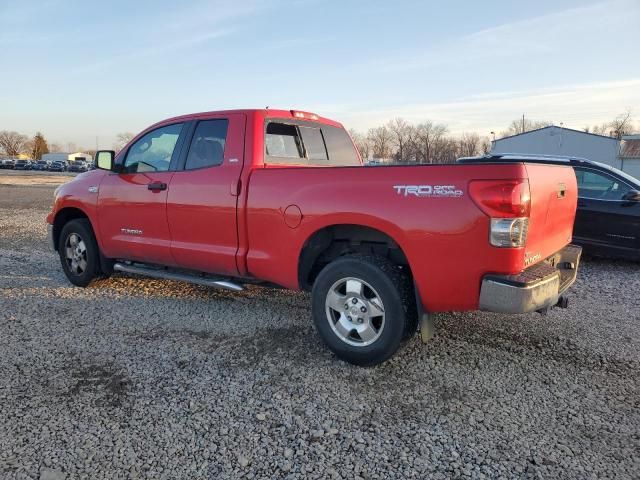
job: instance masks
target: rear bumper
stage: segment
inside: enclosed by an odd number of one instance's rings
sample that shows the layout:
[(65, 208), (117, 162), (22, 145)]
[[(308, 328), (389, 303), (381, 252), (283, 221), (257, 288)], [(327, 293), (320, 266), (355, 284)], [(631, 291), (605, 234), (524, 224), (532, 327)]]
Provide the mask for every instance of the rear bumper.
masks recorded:
[(551, 307), (557, 304), (561, 295), (565, 291), (575, 282), (582, 249), (575, 245), (568, 245), (554, 255), (516, 275), (487, 275), (483, 278), (480, 295), (479, 308), (486, 311), (506, 313), (527, 313)]

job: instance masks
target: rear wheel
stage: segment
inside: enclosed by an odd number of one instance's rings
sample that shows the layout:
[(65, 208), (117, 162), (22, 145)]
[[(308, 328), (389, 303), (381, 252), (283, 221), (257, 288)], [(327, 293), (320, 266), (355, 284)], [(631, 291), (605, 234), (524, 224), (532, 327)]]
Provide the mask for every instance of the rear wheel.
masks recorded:
[(414, 307), (412, 303), (413, 295), (410, 280), (406, 274), (384, 257), (360, 255), (341, 257), (328, 265), (319, 274), (314, 284), (313, 291), (312, 306), (314, 322), (320, 335), (329, 348), (340, 358), (350, 363), (366, 366), (382, 363), (395, 353), (408, 332), (415, 332)]
[(63, 270), (70, 282), (77, 286), (86, 287), (99, 275), (99, 255), (97, 243), (90, 224), (87, 219), (75, 219), (66, 223), (62, 229), (59, 240), (58, 250)]

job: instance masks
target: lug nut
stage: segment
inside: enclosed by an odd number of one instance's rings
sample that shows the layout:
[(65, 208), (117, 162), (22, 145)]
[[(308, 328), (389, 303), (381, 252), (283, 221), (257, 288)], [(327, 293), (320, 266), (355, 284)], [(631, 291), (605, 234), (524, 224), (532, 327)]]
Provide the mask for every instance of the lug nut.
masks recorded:
[(362, 320), (364, 319), (359, 317), (358, 319), (358, 323), (362, 324), (364, 320)]
[(351, 316), (347, 316), (347, 318), (351, 323), (353, 320)]
[(362, 308), (360, 309), (362, 313), (366, 313), (367, 309), (366, 311), (366, 307), (362, 306), (364, 307), (360, 307)]
[(349, 306), (346, 302), (344, 306), (345, 310), (348, 310), (349, 308)]
[(355, 298), (353, 298), (352, 301), (353, 304), (357, 304), (358, 300)]

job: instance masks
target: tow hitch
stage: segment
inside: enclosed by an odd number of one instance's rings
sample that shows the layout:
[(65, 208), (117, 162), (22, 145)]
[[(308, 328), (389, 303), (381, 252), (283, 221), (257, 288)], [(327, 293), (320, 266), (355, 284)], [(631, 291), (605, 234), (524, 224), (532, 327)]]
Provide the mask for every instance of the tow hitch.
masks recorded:
[(554, 307), (565, 309), (568, 308), (569, 301), (567, 297), (565, 295), (561, 295), (558, 299), (557, 303), (555, 305), (551, 305), (541, 309), (537, 310), (537, 312), (543, 315), (545, 315), (551, 311)]

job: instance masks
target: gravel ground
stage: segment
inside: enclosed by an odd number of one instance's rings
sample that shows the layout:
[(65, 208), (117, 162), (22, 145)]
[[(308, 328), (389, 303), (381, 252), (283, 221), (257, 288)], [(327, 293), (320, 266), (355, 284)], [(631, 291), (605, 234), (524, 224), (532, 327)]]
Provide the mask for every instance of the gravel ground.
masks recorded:
[(411, 339), (392, 360), (377, 368), (363, 369), (340, 362), (322, 346), (311, 325), (308, 294), (259, 288), (233, 293), (170, 282), (116, 276), (86, 289), (73, 288), (65, 279), (55, 255), (47, 250), (44, 218), (51, 202), (52, 186), (0, 186), (0, 477), (5, 478), (379, 478), (640, 478), (640, 296), (640, 264), (600, 260), (585, 260), (577, 283), (569, 294), (571, 308), (541, 315), (512, 316), (478, 313), (441, 315), (437, 322), (437, 336), (428, 346)]

